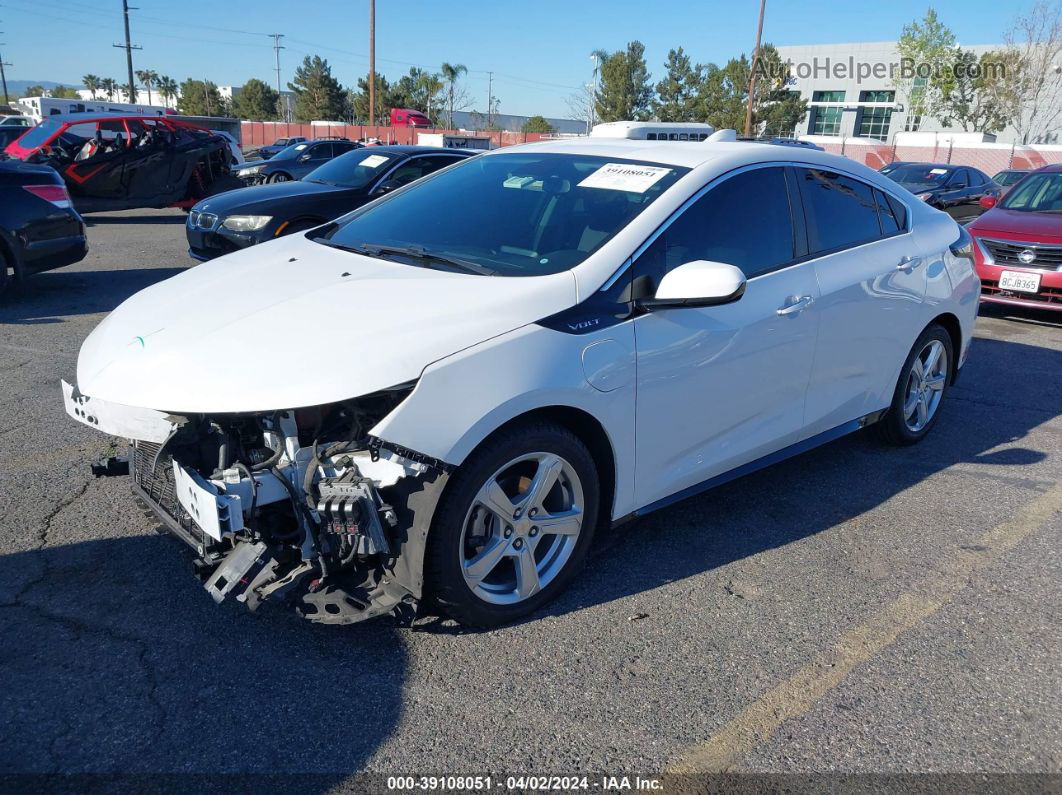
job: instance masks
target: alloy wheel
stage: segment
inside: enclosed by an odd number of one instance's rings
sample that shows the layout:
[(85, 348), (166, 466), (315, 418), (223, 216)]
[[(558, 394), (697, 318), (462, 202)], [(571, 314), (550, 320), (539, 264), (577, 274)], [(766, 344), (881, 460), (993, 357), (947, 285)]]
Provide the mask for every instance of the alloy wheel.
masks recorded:
[(535, 452), (513, 459), (499, 469), (480, 487), (464, 519), (460, 548), (462, 573), (469, 588), (481, 599), (492, 604), (511, 605), (527, 600), (547, 586), (559, 575), (572, 556), (582, 531), (585, 506), (582, 483), (573, 466), (555, 453)]
[(927, 426), (939, 408), (948, 373), (948, 354), (943, 344), (935, 339), (928, 342), (912, 363), (908, 379), (903, 410), (905, 424), (910, 431), (917, 433)]

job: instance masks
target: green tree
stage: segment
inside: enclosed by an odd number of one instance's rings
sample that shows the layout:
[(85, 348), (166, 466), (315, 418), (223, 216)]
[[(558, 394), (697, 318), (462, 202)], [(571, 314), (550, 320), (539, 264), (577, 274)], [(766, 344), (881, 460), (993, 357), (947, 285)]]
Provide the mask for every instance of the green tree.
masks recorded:
[(101, 80), (100, 85), (101, 90), (106, 94), (108, 100), (113, 101), (115, 93), (118, 89), (118, 82), (112, 78), (105, 78)]
[(216, 85), (210, 81), (197, 80), (189, 78), (181, 83), (177, 108), (181, 114), (196, 116), (212, 116), (221, 115), (223, 108), (222, 99)]
[(457, 85), (458, 79), (468, 72), (467, 67), (462, 64), (443, 63), (440, 68), (442, 78), (445, 83), (447, 113), (446, 118), (446, 129), (454, 129), (453, 118), (454, 111), (461, 109), (461, 106), (467, 103), (467, 98)]
[(68, 99), (80, 99), (80, 95), (77, 90), (71, 87), (67, 87), (62, 85), (59, 85), (49, 90), (49, 94), (51, 97)]
[(307, 55), (300, 66), (296, 69), (292, 82), (288, 83), (288, 88), (294, 92), (296, 97), (294, 113), (297, 121), (327, 120), (332, 121), (339, 121), (344, 116), (344, 92), (338, 81), (333, 76), (328, 61), (316, 55), (312, 56)]
[(242, 119), (255, 120), (271, 120), (277, 118), (277, 106), (279, 98), (279, 93), (262, 80), (252, 78), (245, 83), (235, 97), (233, 111), (236, 116)]
[(137, 70), (135, 74), (137, 79), (141, 82), (147, 91), (148, 95), (148, 105), (153, 104), (152, 97), (152, 89), (157, 83), (159, 76), (154, 70)]
[(541, 115), (536, 115), (528, 118), (523, 124), (520, 130), (525, 133), (538, 133), (549, 134), (553, 133), (555, 128)]
[[(374, 117), (378, 124), (386, 124), (389, 119), (391, 108), (404, 106), (400, 99), (396, 101), (396, 90), (382, 74), (374, 73)], [(367, 124), (369, 117), (369, 98), (368, 93), (369, 83), (367, 77), (358, 77), (357, 82), (357, 90), (348, 92), (351, 118), (357, 123)]]
[(90, 91), (91, 98), (96, 100), (96, 92), (100, 90), (101, 86), (101, 79), (95, 75), (90, 73), (83, 76), (83, 85), (85, 89)]
[(431, 73), (416, 67), (412, 67), (407, 75), (402, 76), (393, 86), (393, 107), (406, 107), (419, 110), (429, 117), (434, 123), (438, 121), (438, 111), (445, 101), (441, 95), (445, 86), (439, 73)]
[(943, 111), (949, 82), (948, 69), (955, 61), (956, 40), (952, 31), (941, 22), (935, 10), (930, 7), (921, 21), (916, 20), (905, 25), (897, 44), (897, 51), (901, 61), (901, 70), (893, 80), (893, 84), (903, 97), (912, 116), (927, 116), (939, 119), (939, 114)]
[[(773, 45), (765, 43), (761, 48), (757, 66), (757, 79), (753, 104), (752, 128), (755, 135), (789, 135), (807, 111), (807, 103), (795, 92), (787, 90), (786, 83), (789, 77), (789, 71)], [(744, 130), (752, 63), (744, 53), (737, 58), (731, 58), (722, 69), (712, 63), (705, 67), (701, 87), (696, 99), (697, 115), (719, 129)]]
[(697, 97), (702, 80), (703, 66), (693, 65), (681, 47), (669, 51), (665, 65), (667, 76), (656, 85), (656, 99), (653, 104), (654, 112), (658, 120), (665, 122), (687, 122), (699, 120)]
[(27, 87), (23, 93), (23, 97), (31, 97), (44, 96), (48, 95), (47, 89), (45, 89), (42, 85), (36, 84)]
[(175, 99), (179, 93), (179, 89), (178, 85), (174, 79), (168, 76), (159, 76), (157, 83), (158, 93), (163, 97), (164, 102), (168, 104), (170, 100)]
[(1007, 78), (1005, 53), (988, 52), (979, 57), (975, 53), (958, 48), (954, 54), (954, 60), (947, 77), (941, 84), (942, 97), (937, 117), (944, 126), (956, 124), (966, 131), (993, 133), (1003, 131), (1014, 119), (1014, 104), (1010, 97), (1011, 85)]
[(595, 97), (596, 117), (603, 122), (623, 120), (647, 120), (651, 114), (653, 91), (644, 55), (644, 45), (638, 41), (628, 43), (626, 50), (619, 50), (606, 57), (601, 65), (601, 82)]

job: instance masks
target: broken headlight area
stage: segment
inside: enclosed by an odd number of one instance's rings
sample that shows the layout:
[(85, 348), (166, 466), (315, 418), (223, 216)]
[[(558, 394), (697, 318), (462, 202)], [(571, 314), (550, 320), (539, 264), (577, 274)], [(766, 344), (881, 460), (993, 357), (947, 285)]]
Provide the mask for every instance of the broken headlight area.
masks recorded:
[(134, 441), (130, 466), (133, 489), (170, 531), (195, 550), (195, 569), (206, 589), (218, 603), (232, 597), (254, 611), (263, 601), (290, 602), (308, 619), (323, 623), (351, 623), (389, 612), (402, 620), (412, 619), (421, 590), (421, 566), (430, 510), (419, 510), (438, 493), (446, 476), (438, 462), (415, 461), (370, 438), (367, 431), (412, 391), (412, 383), (339, 404), (271, 413), (187, 417), (163, 443)]

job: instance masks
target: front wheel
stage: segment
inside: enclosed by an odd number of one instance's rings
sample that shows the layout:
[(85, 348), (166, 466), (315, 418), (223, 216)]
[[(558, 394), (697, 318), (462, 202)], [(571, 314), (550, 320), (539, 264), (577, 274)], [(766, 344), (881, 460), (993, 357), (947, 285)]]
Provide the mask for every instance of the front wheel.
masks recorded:
[(433, 519), (425, 562), (427, 579), (433, 598), (444, 611), (461, 623), (488, 628), (508, 623), (537, 609), (565, 589), (585, 557), (597, 522), (600, 490), (596, 466), (586, 446), (568, 430), (555, 424), (538, 422), (506, 429), (478, 448), (454, 475)]
[(891, 444), (908, 445), (916, 443), (926, 436), (935, 423), (950, 380), (950, 366), (954, 356), (951, 337), (943, 327), (934, 324), (928, 327), (915, 343), (901, 371), (890, 408), (878, 425), (879, 432), (883, 439)]
[(267, 180), (272, 183), (280, 183), (290, 181), (291, 177), (285, 173), (279, 172), (272, 175)]

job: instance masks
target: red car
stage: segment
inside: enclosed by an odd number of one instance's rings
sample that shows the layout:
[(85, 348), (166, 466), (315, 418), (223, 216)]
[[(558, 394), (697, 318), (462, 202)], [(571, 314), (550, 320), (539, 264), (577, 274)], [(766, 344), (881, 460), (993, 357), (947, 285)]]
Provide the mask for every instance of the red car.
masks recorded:
[(1014, 184), (1003, 198), (985, 197), (980, 204), (988, 210), (967, 228), (975, 243), (975, 265), (982, 284), (982, 301), (993, 303), (1062, 311), (1062, 165), (1051, 165), (1030, 173)]
[(125, 114), (86, 113), (52, 114), (6, 146), (4, 153), (12, 158), (53, 167), (62, 176), (77, 210), (82, 213), (148, 207), (187, 206), (212, 193), (243, 186), (230, 172), (231, 152), (228, 141), (220, 135), (176, 119)]

